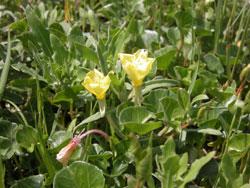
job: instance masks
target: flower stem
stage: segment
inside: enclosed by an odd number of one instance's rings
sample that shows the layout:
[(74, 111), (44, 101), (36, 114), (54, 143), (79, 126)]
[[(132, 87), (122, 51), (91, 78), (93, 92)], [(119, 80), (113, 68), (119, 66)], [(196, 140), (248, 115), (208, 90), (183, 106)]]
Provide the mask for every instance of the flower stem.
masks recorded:
[(0, 79), (0, 100), (2, 99), (6, 85), (9, 72), (10, 67), (11, 51), (11, 44), (10, 35), (10, 31), (8, 31), (8, 41), (7, 50), (7, 54), (4, 66), (3, 67)]
[(82, 139), (87, 136), (94, 133), (97, 134), (101, 135), (102, 136), (106, 139), (110, 138), (109, 137), (106, 133), (100, 130), (96, 129), (93, 129), (88, 131), (84, 133), (83, 133), (78, 137), (81, 139)]
[(100, 111), (102, 118), (105, 114), (106, 106), (106, 102), (105, 98), (101, 100), (98, 100), (99, 107), (99, 111)]
[(141, 106), (141, 86), (134, 86), (134, 95), (135, 93), (134, 98), (134, 102), (136, 105), (137, 106)]

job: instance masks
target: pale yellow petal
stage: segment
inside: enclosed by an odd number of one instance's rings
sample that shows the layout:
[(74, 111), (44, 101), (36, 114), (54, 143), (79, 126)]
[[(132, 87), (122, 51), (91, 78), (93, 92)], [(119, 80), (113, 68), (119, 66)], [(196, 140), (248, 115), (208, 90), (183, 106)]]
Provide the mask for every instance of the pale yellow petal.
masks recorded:
[(87, 73), (83, 83), (82, 84), (90, 93), (94, 94), (97, 98), (101, 100), (105, 98), (106, 91), (107, 91), (110, 85), (110, 79), (108, 76), (104, 77), (103, 73), (100, 72), (96, 69), (93, 70), (88, 73)]
[(138, 86), (142, 84), (143, 78), (143, 77), (134, 64), (128, 64), (125, 68), (124, 66), (125, 71), (127, 74), (130, 80), (132, 81), (133, 85)]
[(134, 86), (138, 86), (142, 85), (143, 81), (144, 78), (148, 75), (152, 68), (152, 65), (154, 61), (154, 58), (148, 58), (148, 51), (143, 49), (142, 50), (138, 50), (135, 54), (122, 54), (124, 53), (119, 54), (119, 57), (121, 61), (123, 69), (127, 74)]
[(144, 49), (140, 49), (139, 51), (138, 49), (134, 55), (136, 59), (139, 58), (147, 58), (148, 54), (148, 51)]
[(128, 63), (132, 63), (134, 60), (134, 55), (122, 53), (119, 53), (118, 56), (121, 61), (121, 62), (123, 65)]

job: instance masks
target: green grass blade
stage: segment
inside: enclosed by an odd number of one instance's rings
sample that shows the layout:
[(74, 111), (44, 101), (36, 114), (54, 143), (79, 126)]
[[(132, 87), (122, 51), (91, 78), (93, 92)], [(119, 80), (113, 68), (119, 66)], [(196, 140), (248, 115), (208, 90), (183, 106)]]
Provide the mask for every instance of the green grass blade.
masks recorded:
[(5, 187), (4, 180), (5, 172), (5, 168), (2, 160), (0, 157), (0, 187), (3, 188)]
[(2, 99), (4, 92), (8, 76), (10, 65), (11, 49), (10, 33), (10, 30), (8, 33), (8, 40), (7, 55), (5, 63), (1, 74), (0, 83), (0, 100)]

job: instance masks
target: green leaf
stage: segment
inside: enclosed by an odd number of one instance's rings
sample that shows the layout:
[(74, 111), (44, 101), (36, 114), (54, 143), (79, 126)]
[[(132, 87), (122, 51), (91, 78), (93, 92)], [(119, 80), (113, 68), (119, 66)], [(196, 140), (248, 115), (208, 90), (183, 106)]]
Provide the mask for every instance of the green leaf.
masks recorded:
[(97, 48), (97, 53), (99, 61), (99, 65), (100, 65), (102, 71), (105, 75), (108, 74), (107, 62), (106, 62), (104, 58), (103, 53), (104, 50), (100, 48), (100, 44)]
[[(110, 43), (108, 44), (109, 48), (108, 50), (110, 55), (114, 58), (112, 59), (113, 63), (115, 63), (117, 62), (118, 54), (119, 53), (122, 51), (123, 51), (124, 47), (128, 42), (130, 39), (129, 32), (128, 34), (128, 29), (120, 28), (112, 34), (112, 37)], [(133, 19), (128, 23), (129, 24), (131, 23)]]
[[(1, 148), (0, 150), (0, 154), (5, 158), (9, 152), (10, 150), (11, 152), (12, 146), (11, 140), (5, 137), (1, 136), (0, 137), (0, 144)], [(14, 154), (13, 152), (12, 156)]]
[(182, 108), (185, 112), (189, 111), (190, 107), (190, 97), (188, 93), (185, 89), (179, 89), (178, 92), (178, 102)]
[(185, 130), (188, 132), (194, 132), (206, 134), (210, 135), (223, 136), (223, 133), (220, 131), (216, 129), (208, 128), (193, 129), (189, 129), (191, 128)]
[(191, 104), (195, 104), (194, 103), (202, 100), (206, 100), (210, 98), (205, 94), (201, 94), (199, 95), (198, 95), (192, 99), (192, 100)]
[(176, 50), (171, 50), (162, 55), (157, 57), (156, 59), (157, 63), (157, 68), (160, 70), (164, 70), (168, 69), (169, 66), (172, 62), (175, 57), (176, 53)]
[(164, 171), (163, 176), (161, 181), (162, 183), (162, 188), (174, 188), (175, 182), (175, 176), (179, 168), (179, 161), (180, 159), (178, 155), (173, 155), (175, 156), (168, 157), (166, 161), (166, 162), (163, 163), (163, 167)]
[(170, 79), (155, 79), (157, 80), (152, 80), (145, 82), (145, 86), (142, 90), (142, 94), (144, 95), (144, 94), (148, 93), (154, 89), (161, 88), (167, 88), (177, 86), (181, 83), (176, 80)]
[(160, 122), (149, 122), (147, 123), (126, 123), (125, 122), (124, 127), (127, 129), (138, 134), (143, 135), (148, 133), (152, 131), (161, 127), (162, 125), (162, 123)]
[(44, 176), (40, 174), (41, 175), (36, 175), (25, 178), (22, 179), (15, 182), (11, 187), (12, 188), (42, 188), (43, 186), (43, 184)]
[(187, 183), (193, 181), (195, 179), (199, 172), (202, 167), (214, 157), (215, 153), (216, 152), (211, 152), (209, 153), (205, 156), (199, 159), (195, 160), (192, 164), (190, 169), (185, 177), (184, 177), (182, 185), (179, 187), (184, 188)]
[(113, 74), (109, 74), (109, 76), (111, 80), (111, 84), (117, 87), (120, 87), (121, 86), (123, 81), (120, 79), (119, 79), (117, 75)]
[(159, 89), (151, 91), (148, 95), (144, 97), (143, 103), (149, 111), (157, 113), (158, 112), (162, 111), (161, 109), (160, 100), (168, 95), (168, 90), (166, 89)]
[(35, 89), (36, 85), (36, 80), (32, 78), (26, 78), (28, 79), (22, 78), (24, 79), (19, 79), (11, 80), (8, 84), (9, 86), (18, 88), (24, 90), (24, 89), (33, 88)]
[(197, 80), (198, 73), (200, 62), (199, 61), (195, 63), (194, 66), (194, 71), (191, 79), (191, 83), (189, 85), (188, 92), (191, 96), (193, 90), (195, 86), (195, 84)]
[(15, 151), (16, 144), (15, 140), (15, 136), (17, 127), (16, 125), (8, 121), (0, 119), (0, 157), (2, 156), (3, 159), (7, 158), (8, 159), (14, 155)]
[(149, 119), (153, 117), (153, 114), (150, 112), (144, 107), (127, 107), (122, 110), (119, 115), (119, 121), (121, 124), (134, 123), (140, 124), (143, 123), (147, 122)]
[(81, 126), (88, 123), (95, 121), (101, 118), (103, 118), (103, 115), (99, 112), (98, 112), (94, 114), (83, 120), (83, 121), (78, 124), (77, 125), (74, 129), (76, 130), (77, 129)]
[(106, 151), (100, 146), (102, 145), (97, 144), (93, 144), (93, 147), (91, 153), (89, 155), (89, 160), (92, 161), (90, 160), (94, 161), (99, 159), (103, 160), (107, 160), (111, 158), (113, 155), (111, 151)]
[(172, 156), (175, 155), (176, 155), (175, 150), (175, 143), (172, 137), (170, 137), (165, 143), (162, 147), (161, 145), (162, 154), (161, 158), (162, 160), (166, 160), (167, 158)]
[(208, 128), (204, 128), (206, 129), (198, 129), (197, 131), (198, 133), (202, 133), (211, 135), (222, 136), (223, 135), (222, 132), (216, 129)]
[(153, 147), (149, 146), (144, 150), (142, 151), (143, 153), (143, 158), (140, 158), (137, 163), (136, 166), (136, 174), (137, 178), (141, 179), (142, 180), (146, 180), (150, 178), (152, 173), (152, 148)]
[(45, 53), (48, 57), (52, 57), (52, 50), (49, 36), (49, 32), (42, 23), (40, 18), (36, 15), (36, 13), (32, 8), (28, 7), (26, 10), (26, 15), (28, 23), (32, 30), (32, 32), (36, 38), (37, 41), (40, 42), (43, 49)]
[(49, 29), (50, 33), (51, 34), (55, 35), (58, 39), (64, 43), (67, 41), (67, 37), (61, 24), (57, 23), (52, 23), (54, 24), (50, 25)]
[(81, 46), (81, 47), (83, 58), (93, 62), (97, 64), (99, 63), (99, 60), (96, 52), (90, 48), (89, 48), (85, 46)]
[(57, 172), (54, 178), (53, 187), (54, 188), (82, 188), (104, 188), (105, 179), (104, 178), (102, 171), (95, 166), (91, 164), (83, 162), (77, 161), (66, 167)]
[(193, 19), (193, 18), (190, 12), (186, 11), (180, 11), (176, 13), (175, 16), (175, 17), (178, 27), (182, 29), (182, 28), (186, 28), (191, 27)]
[(48, 21), (48, 25), (50, 25), (56, 22), (58, 15), (57, 7), (56, 7), (52, 10), (51, 11), (49, 15)]
[(244, 185), (239, 188), (249, 188), (250, 186), (250, 184), (244, 184)]
[(18, 20), (10, 24), (9, 27), (11, 30), (17, 30), (23, 32), (26, 30), (27, 30), (27, 23), (25, 19), (21, 19), (19, 20)]
[(5, 178), (5, 167), (3, 162), (1, 158), (1, 155), (0, 157), (0, 187), (2, 188), (6, 187), (4, 186), (5, 184), (4, 185)]
[(206, 63), (209, 70), (213, 72), (215, 72), (219, 75), (223, 73), (224, 73), (224, 69), (221, 63), (219, 58), (218, 58), (212, 54), (208, 54), (204, 56), (204, 59)]
[(127, 161), (125, 156), (121, 156), (119, 157), (113, 162), (113, 166), (111, 174), (111, 177), (115, 177), (119, 176), (127, 170), (129, 161)]
[(227, 182), (231, 182), (231, 180), (235, 179), (237, 176), (236, 168), (234, 163), (233, 162), (233, 161), (228, 154), (225, 154), (223, 158), (221, 163), (223, 175), (225, 178)]
[(197, 27), (195, 31), (196, 35), (200, 37), (205, 37), (212, 36), (213, 32), (212, 31), (201, 27)]
[(177, 45), (179, 40), (180, 40), (180, 30), (176, 27), (172, 28), (169, 28), (167, 32), (167, 36), (172, 45), (176, 45), (175, 46)]
[(243, 183), (243, 176), (239, 173), (238, 172), (236, 168), (236, 165), (233, 160), (227, 152), (222, 159), (221, 164), (221, 168), (222, 174), (225, 179), (226, 183), (226, 187), (231, 188), (240, 187)]
[(70, 29), (70, 32), (68, 36), (68, 41), (71, 43), (77, 45), (75, 44), (82, 46), (84, 45), (86, 41), (86, 37), (84, 36), (82, 32), (82, 28), (77, 24), (73, 26), (72, 27), (71, 29), (70, 25), (67, 25), (68, 28), (66, 29), (66, 33), (68, 33)]
[(41, 76), (33, 69), (29, 67), (25, 64), (21, 63), (14, 63), (16, 64), (12, 64), (11, 66), (14, 70), (22, 72), (27, 74), (33, 77), (33, 78), (37, 78), (41, 81), (44, 81), (46, 84), (46, 82), (45, 78)]
[(82, 86), (80, 85), (76, 85), (72, 87), (68, 87), (56, 93), (53, 99), (53, 103), (59, 103), (64, 102), (73, 103), (73, 102), (77, 97), (77, 93), (78, 95), (81, 90), (82, 90)]
[(188, 167), (188, 153), (184, 153), (180, 159), (179, 162), (179, 168), (177, 174), (178, 179), (182, 179), (182, 178), (181, 176), (187, 171)]
[(56, 93), (53, 99), (53, 103), (59, 103), (64, 102), (73, 103), (73, 100), (76, 96), (74, 92), (73, 93), (72, 89), (68, 88), (68, 89), (60, 91), (61, 92)]
[(32, 152), (34, 151), (34, 147), (36, 144), (38, 140), (38, 134), (37, 130), (30, 126), (23, 126), (23, 128), (17, 132), (16, 137), (16, 139), (20, 146), (24, 147), (28, 152)]
[(62, 65), (65, 63), (67, 63), (68, 53), (68, 52), (65, 48), (63, 44), (59, 38), (53, 34), (51, 34), (50, 37), (51, 44), (54, 52), (53, 56), (52, 56), (54, 60), (57, 64)]
[(67, 142), (73, 137), (73, 134), (72, 133), (67, 131), (68, 132), (64, 131), (58, 131), (56, 132), (52, 135), (49, 137), (48, 142), (50, 146), (50, 149), (57, 149), (59, 148)]
[(0, 119), (0, 136), (7, 137), (9, 137), (14, 133), (12, 132), (14, 127), (15, 127), (15, 125), (11, 123), (12, 122), (6, 120)]
[(230, 151), (234, 150), (232, 151), (242, 152), (248, 150), (250, 146), (250, 134), (239, 133), (239, 134), (232, 136), (232, 137), (229, 142), (228, 149), (229, 147), (229, 151)]
[(163, 109), (164, 113), (164, 117), (165, 121), (170, 122), (175, 119), (178, 118), (179, 118), (183, 117), (184, 113), (183, 109), (182, 109), (177, 100), (176, 100), (171, 97), (168, 96), (164, 98), (161, 101), (161, 102)]
[(174, 176), (175, 177), (179, 168), (179, 164), (180, 158), (175, 152), (175, 143), (172, 137), (170, 137), (161, 148), (162, 152), (162, 155), (157, 158), (159, 162), (159, 167), (158, 171), (160, 174), (159, 178), (161, 182), (162, 188), (173, 188), (174, 186), (175, 180)]

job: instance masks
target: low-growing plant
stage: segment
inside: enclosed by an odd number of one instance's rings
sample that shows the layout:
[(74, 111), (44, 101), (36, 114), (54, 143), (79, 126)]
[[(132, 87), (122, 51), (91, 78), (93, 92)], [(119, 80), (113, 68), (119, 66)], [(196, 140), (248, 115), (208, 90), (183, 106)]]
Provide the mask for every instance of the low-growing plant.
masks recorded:
[(138, 0), (126, 1), (104, 0), (80, 1), (76, 0), (54, 1), (4, 1), (0, 3), (0, 68), (1, 72), (0, 83), (0, 187), (43, 187), (66, 188), (72, 187), (91, 188), (113, 188), (117, 187), (140, 188), (210, 187), (245, 188), (250, 187), (250, 93), (249, 86), (250, 78), (249, 53), (250, 5), (248, 1), (196, 0), (166, 1)]

